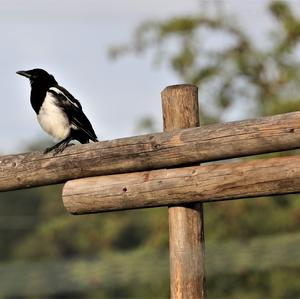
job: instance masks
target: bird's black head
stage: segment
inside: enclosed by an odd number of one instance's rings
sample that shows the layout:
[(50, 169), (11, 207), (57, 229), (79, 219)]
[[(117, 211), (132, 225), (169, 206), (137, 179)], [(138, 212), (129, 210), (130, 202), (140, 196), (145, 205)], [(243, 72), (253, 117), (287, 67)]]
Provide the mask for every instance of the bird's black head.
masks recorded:
[(26, 71), (18, 71), (17, 74), (21, 75), (29, 79), (30, 81), (31, 85), (42, 85), (50, 87), (56, 84), (57, 83), (54, 77), (43, 69), (35, 68), (37, 69), (34, 69)]

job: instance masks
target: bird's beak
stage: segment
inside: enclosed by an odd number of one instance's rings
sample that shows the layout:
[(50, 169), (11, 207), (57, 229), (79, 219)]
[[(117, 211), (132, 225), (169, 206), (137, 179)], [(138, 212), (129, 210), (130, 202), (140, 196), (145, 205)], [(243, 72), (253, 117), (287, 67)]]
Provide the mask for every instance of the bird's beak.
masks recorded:
[(31, 78), (31, 74), (30, 74), (26, 71), (17, 71), (16, 73), (22, 76), (29, 78)]

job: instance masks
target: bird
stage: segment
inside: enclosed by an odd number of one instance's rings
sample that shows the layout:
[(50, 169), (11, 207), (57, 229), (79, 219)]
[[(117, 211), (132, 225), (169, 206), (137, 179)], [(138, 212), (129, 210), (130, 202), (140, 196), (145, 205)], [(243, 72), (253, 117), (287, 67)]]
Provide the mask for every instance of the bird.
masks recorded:
[(43, 130), (59, 141), (58, 143), (51, 147), (45, 149), (44, 154), (53, 151), (54, 155), (64, 151), (64, 150), (72, 140), (76, 140), (83, 144), (91, 141), (98, 142), (98, 140), (94, 130), (90, 122), (84, 113), (80, 102), (66, 89), (58, 84), (54, 76), (43, 69), (39, 68), (35, 68), (27, 71), (17, 71), (16, 73), (29, 79), (30, 80), (31, 90), (30, 99), (31, 105), (37, 116), (38, 121)]

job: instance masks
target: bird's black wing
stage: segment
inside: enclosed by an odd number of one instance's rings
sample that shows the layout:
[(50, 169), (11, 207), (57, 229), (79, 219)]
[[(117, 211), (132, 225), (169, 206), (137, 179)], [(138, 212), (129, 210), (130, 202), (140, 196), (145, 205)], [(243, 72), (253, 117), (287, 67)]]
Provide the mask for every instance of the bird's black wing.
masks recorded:
[(97, 143), (97, 137), (94, 131), (90, 122), (82, 110), (82, 107), (79, 101), (72, 96), (66, 89), (58, 85), (57, 86), (49, 88), (48, 92), (49, 92), (57, 98), (57, 104), (64, 110), (67, 115), (69, 119), (71, 124), (75, 127), (75, 129), (79, 130), (86, 134), (89, 139)]

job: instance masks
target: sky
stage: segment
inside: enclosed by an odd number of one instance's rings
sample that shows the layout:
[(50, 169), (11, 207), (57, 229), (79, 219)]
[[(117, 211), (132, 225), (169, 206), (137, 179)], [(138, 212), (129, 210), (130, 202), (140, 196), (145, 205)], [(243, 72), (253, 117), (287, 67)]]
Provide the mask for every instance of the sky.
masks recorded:
[[(0, 34), (1, 38), (0, 73), (1, 102), (0, 111), (0, 153), (5, 154), (24, 152), (27, 146), (38, 139), (51, 140), (40, 128), (30, 104), (30, 86), (28, 80), (14, 73), (19, 70), (26, 70), (38, 67), (43, 68), (54, 75), (59, 84), (65, 87), (80, 101), (100, 140), (114, 139), (138, 134), (135, 129), (138, 120), (146, 116), (151, 116), (157, 121), (159, 131), (162, 124), (160, 93), (167, 85), (182, 83), (171, 70), (164, 66), (156, 69), (149, 54), (136, 57), (132, 55), (126, 56), (115, 61), (110, 60), (108, 56), (108, 47), (128, 43), (138, 25), (145, 20), (162, 20), (175, 15), (191, 14), (205, 6), (209, 7), (209, 2), (193, 0), (153, 0), (149, 1), (129, 0), (42, 0), (0, 0)], [(237, 16), (241, 23), (259, 42), (263, 42), (265, 32), (271, 27), (272, 21), (266, 12), (267, 0), (240, 1), (236, 0), (224, 0), (223, 4), (227, 12)]]

